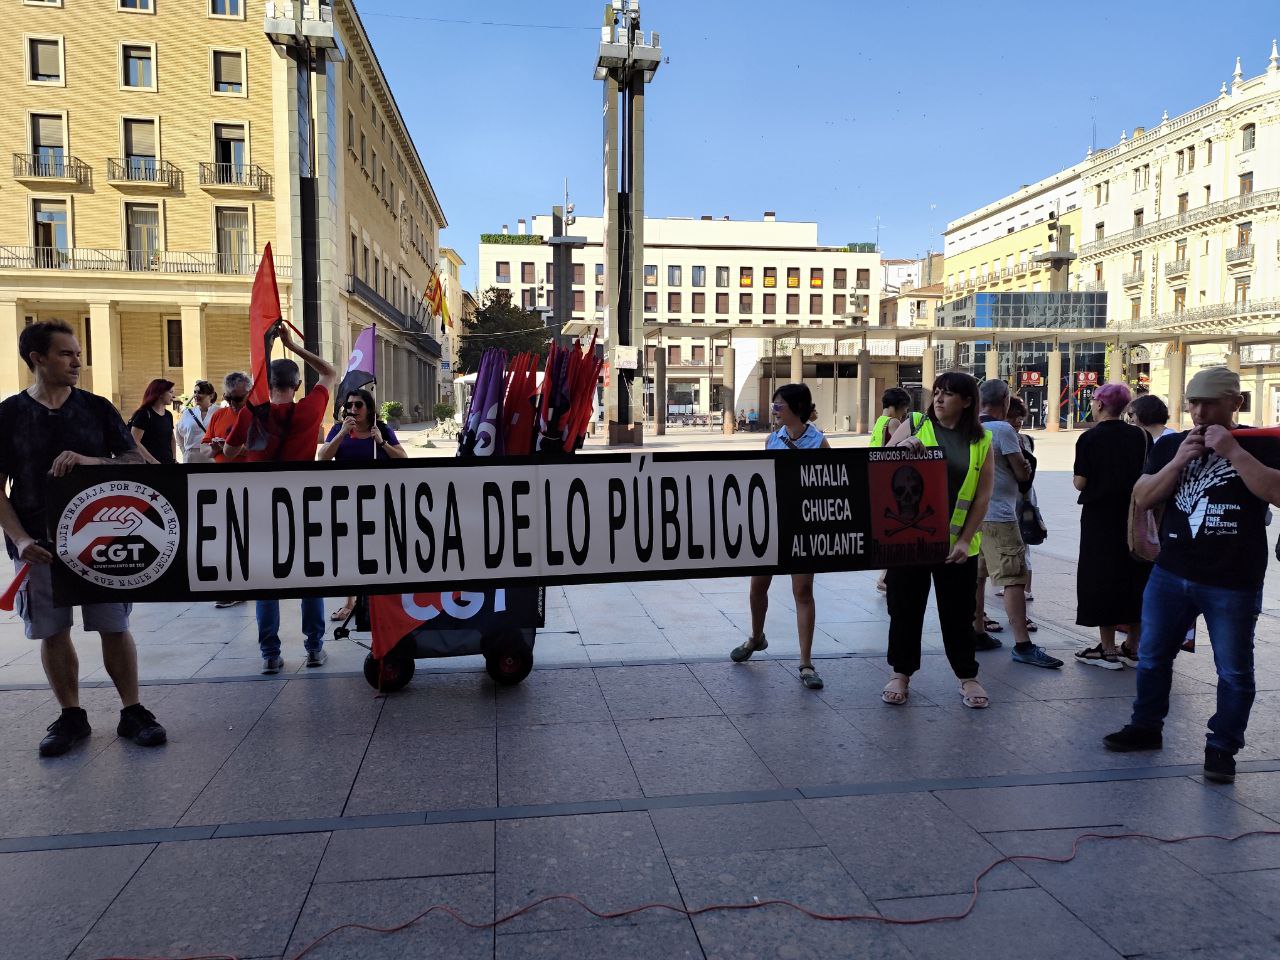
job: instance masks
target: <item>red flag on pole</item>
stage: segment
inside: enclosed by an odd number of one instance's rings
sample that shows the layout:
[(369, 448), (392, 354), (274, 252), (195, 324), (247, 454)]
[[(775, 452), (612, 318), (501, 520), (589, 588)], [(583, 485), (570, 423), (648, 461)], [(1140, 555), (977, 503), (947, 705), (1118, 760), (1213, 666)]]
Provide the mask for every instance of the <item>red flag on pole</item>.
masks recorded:
[(252, 289), (250, 311), (250, 344), (253, 387), (248, 399), (249, 403), (256, 405), (265, 403), (269, 401), (268, 366), (271, 344), (275, 338), (273, 331), (275, 325), (282, 317), (276, 280), (271, 245), (267, 243), (261, 257)]

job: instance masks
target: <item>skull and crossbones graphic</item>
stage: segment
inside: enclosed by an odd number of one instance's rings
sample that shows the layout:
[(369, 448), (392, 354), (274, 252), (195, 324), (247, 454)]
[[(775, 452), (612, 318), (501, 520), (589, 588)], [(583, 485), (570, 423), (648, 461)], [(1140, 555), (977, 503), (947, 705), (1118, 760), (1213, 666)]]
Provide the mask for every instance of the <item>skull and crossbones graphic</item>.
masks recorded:
[(933, 535), (936, 531), (935, 527), (923, 525), (924, 521), (935, 515), (932, 505), (927, 505), (921, 511), (921, 503), (924, 491), (924, 483), (921, 474), (913, 466), (905, 465), (895, 471), (891, 480), (891, 489), (898, 509), (885, 508), (885, 517), (899, 525), (886, 531), (886, 536), (891, 537), (909, 530), (918, 530), (928, 535)]

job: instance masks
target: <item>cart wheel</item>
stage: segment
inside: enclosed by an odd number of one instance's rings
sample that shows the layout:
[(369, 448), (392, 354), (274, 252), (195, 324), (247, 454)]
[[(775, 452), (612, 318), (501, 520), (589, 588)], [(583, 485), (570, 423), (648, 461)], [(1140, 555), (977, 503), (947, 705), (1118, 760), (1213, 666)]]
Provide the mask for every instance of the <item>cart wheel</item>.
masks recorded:
[(416, 664), (414, 658), (395, 650), (381, 660), (375, 659), (371, 654), (366, 656), (364, 664), (364, 675), (367, 682), (374, 688), (384, 693), (395, 692), (404, 688), (413, 677)]
[(341, 626), (334, 629), (334, 633), (333, 635), (335, 640), (345, 640), (349, 638), (350, 632), (348, 628), (343, 626)]
[(503, 686), (512, 686), (521, 682), (531, 671), (534, 663), (532, 650), (519, 631), (513, 631), (495, 636), (486, 637), (484, 654), (487, 672), (494, 682)]

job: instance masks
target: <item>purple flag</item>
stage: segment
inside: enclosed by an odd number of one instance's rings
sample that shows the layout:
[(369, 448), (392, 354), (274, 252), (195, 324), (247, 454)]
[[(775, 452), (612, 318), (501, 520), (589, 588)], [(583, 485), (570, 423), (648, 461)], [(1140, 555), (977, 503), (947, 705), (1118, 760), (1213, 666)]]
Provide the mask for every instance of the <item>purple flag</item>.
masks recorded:
[(359, 334), (353, 348), (345, 373), (333, 398), (334, 404), (334, 415), (337, 419), (339, 407), (351, 391), (365, 387), (369, 384), (376, 382), (376, 326), (370, 325)]

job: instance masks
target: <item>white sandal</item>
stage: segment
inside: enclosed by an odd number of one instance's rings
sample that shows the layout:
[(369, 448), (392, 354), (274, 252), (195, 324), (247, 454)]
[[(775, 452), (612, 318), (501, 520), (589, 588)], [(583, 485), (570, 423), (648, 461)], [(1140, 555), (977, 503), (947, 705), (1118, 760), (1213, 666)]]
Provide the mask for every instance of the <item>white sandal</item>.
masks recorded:
[[(990, 700), (981, 684), (975, 679), (961, 680), (959, 690), (963, 705), (971, 709), (984, 709), (990, 706)], [(965, 687), (970, 684), (976, 686), (981, 693), (967, 693)]]
[(904, 674), (894, 673), (882, 691), (881, 698), (883, 702), (892, 705), (904, 705), (909, 697), (909, 685), (910, 677)]

